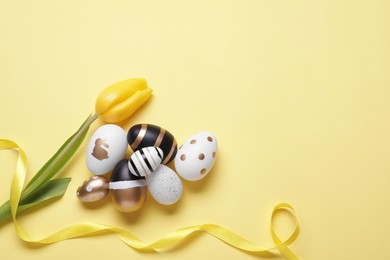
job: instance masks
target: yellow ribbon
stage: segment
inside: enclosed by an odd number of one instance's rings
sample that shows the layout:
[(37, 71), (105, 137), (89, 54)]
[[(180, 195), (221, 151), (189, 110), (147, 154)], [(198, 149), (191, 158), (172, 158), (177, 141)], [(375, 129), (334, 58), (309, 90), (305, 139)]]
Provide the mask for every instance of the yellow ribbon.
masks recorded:
[[(178, 244), (186, 238), (197, 232), (204, 232), (209, 234), (233, 247), (247, 252), (259, 254), (275, 254), (271, 252), (277, 250), (287, 259), (297, 259), (299, 258), (287, 247), (295, 241), (299, 233), (300, 228), (294, 208), (289, 203), (281, 203), (275, 206), (272, 213), (271, 222), (271, 231), (272, 237), (276, 245), (274, 247), (266, 249), (254, 243), (249, 241), (226, 228), (213, 224), (203, 224), (182, 228), (175, 231), (150, 244), (144, 242), (133, 234), (125, 230), (107, 225), (89, 222), (70, 226), (44, 238), (38, 239), (33, 238), (18, 222), (16, 216), (17, 210), (26, 176), (26, 165), (27, 159), (25, 153), (15, 142), (8, 140), (0, 139), (0, 150), (7, 149), (19, 149), (19, 154), (12, 182), (10, 196), (10, 203), (12, 216), (17, 235), (23, 240), (30, 243), (41, 244), (50, 244), (69, 239), (80, 237), (85, 237), (98, 234), (109, 233), (115, 233), (124, 243), (133, 248), (139, 250), (160, 250), (168, 248)], [(281, 211), (287, 211), (293, 216), (295, 223), (295, 229), (288, 239), (284, 241), (280, 240), (275, 231), (274, 226), (274, 219), (276, 214)]]

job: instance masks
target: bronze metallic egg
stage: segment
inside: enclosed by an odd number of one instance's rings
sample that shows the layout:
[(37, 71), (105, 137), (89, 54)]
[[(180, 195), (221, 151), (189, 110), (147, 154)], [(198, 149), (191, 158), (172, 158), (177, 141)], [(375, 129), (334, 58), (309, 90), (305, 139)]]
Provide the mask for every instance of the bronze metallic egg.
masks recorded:
[(83, 182), (78, 189), (76, 193), (77, 196), (79, 200), (85, 203), (89, 203), (101, 201), (102, 200), (108, 195), (109, 191), (109, 183), (108, 179), (102, 176), (95, 176), (93, 177), (88, 179)]
[(146, 198), (147, 192), (146, 182), (145, 177), (136, 176), (132, 174), (129, 170), (128, 165), (128, 160), (124, 159), (117, 163), (113, 170), (109, 185), (109, 189), (111, 190), (111, 198), (115, 206), (119, 211), (124, 212), (134, 212), (140, 209), (143, 205)]

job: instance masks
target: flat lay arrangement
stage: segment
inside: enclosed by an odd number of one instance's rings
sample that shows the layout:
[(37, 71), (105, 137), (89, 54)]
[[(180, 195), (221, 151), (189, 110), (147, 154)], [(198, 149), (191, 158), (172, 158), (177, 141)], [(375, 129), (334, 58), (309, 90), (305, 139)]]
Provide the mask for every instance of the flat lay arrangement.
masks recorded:
[(390, 249), (387, 245), (390, 228), (389, 184), (390, 180), (390, 37), (390, 0), (339, 0), (209, 1), (154, 0), (84, 1), (15, 0), (1, 2), (0, 14), (0, 260), (54, 260), (82, 259), (105, 260), (113, 258), (145, 260), (254, 259), (320, 259), (390, 259)]
[[(0, 149), (19, 149), (19, 157), (11, 189), (11, 199), (0, 207), (0, 215), (4, 222), (12, 217), (18, 236), (28, 243), (49, 244), (77, 237), (84, 237), (105, 230), (117, 234), (127, 245), (140, 250), (156, 250), (169, 248), (193, 233), (203, 231), (219, 239), (232, 246), (248, 252), (267, 253), (277, 250), (284, 256), (290, 259), (298, 259), (287, 246), (295, 240), (299, 233), (298, 221), (292, 234), (285, 242), (280, 240), (271, 225), (272, 236), (276, 244), (275, 248), (265, 249), (241, 237), (221, 226), (213, 224), (203, 224), (179, 229), (151, 244), (144, 243), (130, 232), (110, 226), (93, 223), (84, 223), (68, 227), (42, 239), (33, 239), (16, 220), (17, 214), (22, 213), (24, 208), (31, 208), (45, 202), (50, 198), (58, 198), (66, 191), (67, 185), (60, 185), (62, 180), (53, 178), (72, 157), (82, 142), (91, 124), (99, 117), (109, 123), (97, 128), (89, 140), (86, 152), (86, 165), (94, 176), (87, 179), (79, 186), (76, 195), (82, 203), (96, 203), (101, 201), (110, 193), (113, 204), (120, 212), (134, 212), (140, 210), (145, 202), (147, 189), (156, 201), (163, 205), (171, 205), (179, 200), (183, 192), (183, 187), (180, 177), (187, 181), (197, 181), (205, 177), (212, 169), (218, 154), (217, 138), (209, 131), (200, 132), (190, 137), (178, 148), (175, 138), (167, 129), (151, 124), (138, 124), (131, 127), (126, 135), (125, 130), (112, 123), (122, 121), (129, 117), (148, 100), (152, 92), (144, 79), (134, 78), (116, 83), (106, 88), (98, 95), (96, 103), (96, 114), (88, 118), (74, 135), (69, 138), (57, 152), (30, 181), (23, 189), (26, 172), (26, 155), (16, 143), (10, 140), (0, 139)], [(293, 207), (285, 202), (275, 206), (273, 214), (282, 210), (289, 210), (295, 218)], [(133, 152), (130, 158), (123, 159), (129, 145)], [(167, 166), (170, 162), (174, 163), (174, 170)], [(110, 178), (104, 177), (108, 173), (112, 173)], [(65, 183), (70, 181), (66, 178)]]

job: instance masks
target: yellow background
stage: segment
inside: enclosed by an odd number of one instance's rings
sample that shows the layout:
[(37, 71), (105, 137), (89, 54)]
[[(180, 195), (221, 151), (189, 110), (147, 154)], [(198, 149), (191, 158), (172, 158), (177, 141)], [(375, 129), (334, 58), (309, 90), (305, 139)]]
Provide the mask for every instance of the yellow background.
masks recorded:
[[(226, 226), (247, 238), (265, 246), (273, 246), (269, 231), (270, 217), (273, 206), (282, 201), (290, 202), (297, 210), (303, 230), (291, 249), (303, 259), (389, 259), (390, 179), (390, 36), (389, 0), (346, 1), (331, 0), (175, 1), (2, 1), (0, 11), (0, 137), (14, 140), (24, 148), (29, 158), (28, 168), (30, 178), (93, 111), (95, 96), (105, 87), (119, 80), (134, 77), (145, 77), (154, 91), (154, 97), (124, 127), (139, 123), (153, 123), (164, 127), (174, 134), (179, 144), (198, 131), (209, 130), (218, 137), (220, 153), (215, 168), (204, 181), (184, 184), (184, 195), (177, 205), (169, 207), (159, 205), (149, 196), (143, 209), (137, 214), (126, 216), (116, 211), (110, 201), (99, 207), (89, 208), (82, 205), (75, 196), (78, 185), (91, 175), (85, 167), (86, 140), (76, 155), (60, 175), (73, 178), (64, 198), (19, 218), (22, 224), (37, 238), (54, 232), (66, 226), (87, 221), (96, 221), (124, 228), (151, 242), (180, 227), (203, 223), (215, 223)], [(177, 249), (162, 253), (141, 253), (126, 247), (114, 234), (67, 241), (45, 247), (35, 248), (23, 242), (16, 236), (12, 223), (0, 226), (0, 259), (14, 259), (148, 259), (253, 259), (257, 257), (234, 249), (207, 235), (197, 235)], [(0, 152), (0, 202), (7, 200), (16, 153)], [(283, 217), (277, 224), (279, 232), (286, 237), (291, 230), (291, 220)], [(102, 122), (96, 121), (86, 139)]]

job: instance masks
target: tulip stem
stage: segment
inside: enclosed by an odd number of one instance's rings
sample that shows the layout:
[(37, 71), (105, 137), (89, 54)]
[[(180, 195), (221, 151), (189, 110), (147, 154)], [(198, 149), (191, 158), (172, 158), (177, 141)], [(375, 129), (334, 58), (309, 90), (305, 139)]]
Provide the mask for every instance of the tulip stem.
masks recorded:
[[(87, 119), (81, 126), (60, 148), (52, 157), (29, 182), (22, 192), (21, 198), (20, 202), (32, 195), (55, 176), (72, 157), (79, 147), (84, 139), (87, 133), (90, 126), (99, 116), (96, 112), (94, 115), (87, 118)], [(9, 217), (6, 217), (8, 211), (10, 211), (10, 205), (9, 200), (0, 207), (0, 225), (10, 219)]]
[(34, 192), (38, 189), (45, 183), (51, 179), (54, 175), (58, 173), (61, 169), (73, 155), (77, 150), (84, 138), (91, 124), (99, 117), (96, 113), (85, 121), (76, 133), (69, 138), (57, 152), (42, 168), (30, 181), (27, 185), (22, 193), (21, 199), (23, 199)]

